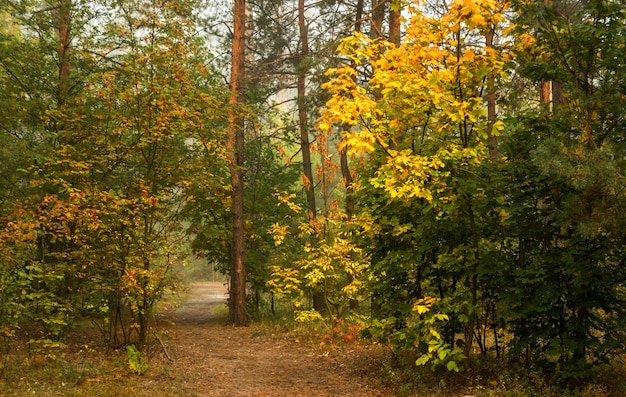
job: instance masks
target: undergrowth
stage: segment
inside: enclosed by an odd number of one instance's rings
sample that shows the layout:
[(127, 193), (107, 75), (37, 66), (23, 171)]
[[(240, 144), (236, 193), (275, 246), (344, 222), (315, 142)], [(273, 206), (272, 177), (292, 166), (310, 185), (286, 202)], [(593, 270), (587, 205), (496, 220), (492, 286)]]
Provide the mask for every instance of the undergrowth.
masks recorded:
[(129, 358), (125, 349), (108, 349), (94, 341), (98, 340), (97, 330), (86, 321), (84, 327), (69, 335), (62, 348), (34, 346), (26, 339), (14, 338), (10, 349), (5, 352), (0, 363), (0, 396), (12, 397), (31, 396), (82, 396), (86, 397), (123, 396), (194, 396), (187, 386), (186, 374), (173, 372), (161, 355), (162, 349), (157, 340), (145, 347), (145, 357), (150, 363), (149, 369), (143, 361), (136, 364), (144, 364), (139, 372), (130, 367)]
[[(370, 338), (364, 338), (366, 326), (362, 317), (328, 320), (296, 321), (286, 308), (281, 308), (271, 315), (267, 313), (258, 317), (249, 329), (251, 337), (264, 336), (290, 343), (307, 344), (324, 352), (351, 352), (350, 358), (359, 357), (346, 364), (351, 366), (355, 377), (368, 377), (371, 383), (384, 385), (395, 395), (402, 397), (466, 397), (620, 397), (626, 395), (626, 362), (615, 359), (610, 365), (600, 368), (590, 382), (567, 387), (559, 380), (537, 370), (529, 369), (519, 364), (475, 357), (464, 372), (454, 373), (441, 368), (436, 370), (415, 365), (419, 352), (393, 352), (385, 346), (377, 344)], [(29, 350), (27, 341), (15, 341), (4, 354), (0, 363), (0, 396), (14, 397), (27, 395), (48, 396), (56, 395), (71, 396), (114, 396), (121, 395), (144, 396), (162, 395), (191, 397), (195, 394), (189, 387), (188, 374), (174, 371), (159, 355), (160, 344), (146, 350), (146, 360), (151, 364), (140, 371), (129, 368), (129, 357), (124, 349), (107, 351), (90, 342), (98, 337), (93, 329), (90, 337), (87, 329), (82, 331), (80, 338), (71, 338), (66, 349), (49, 352), (42, 350)], [(226, 316), (227, 306), (219, 306), (219, 314)], [(144, 363), (138, 357), (137, 364)]]
[(451, 397), (462, 396), (485, 397), (623, 397), (626, 393), (626, 366), (621, 361), (599, 369), (592, 381), (578, 384), (566, 383), (559, 379), (553, 379), (546, 374), (512, 363), (506, 363), (499, 360), (481, 359), (474, 359), (465, 372), (455, 373), (442, 369), (436, 370), (426, 367), (415, 367), (415, 361), (418, 354), (410, 352), (394, 353), (389, 351), (380, 362), (380, 377), (384, 384), (393, 389), (398, 396), (405, 397), (415, 396), (428, 397)]
[[(562, 379), (552, 378), (549, 374), (533, 369), (527, 368), (520, 364), (488, 358), (474, 357), (465, 372), (453, 373), (442, 368), (435, 370), (428, 366), (418, 367), (415, 363), (421, 353), (414, 351), (394, 352), (384, 346), (378, 345), (376, 349), (371, 349), (377, 373), (368, 374), (392, 390), (395, 395), (402, 397), (458, 397), (462, 396), (485, 397), (620, 397), (626, 396), (626, 362), (615, 359), (611, 365), (599, 368), (590, 381), (585, 383), (567, 382)], [(263, 334), (276, 338), (281, 338), (298, 342), (306, 342), (327, 349), (359, 346), (364, 347), (377, 345), (372, 339), (362, 337), (368, 334), (365, 318), (356, 316), (348, 319), (315, 320), (307, 322), (297, 322), (287, 307), (277, 306), (273, 315), (267, 311), (257, 312), (254, 334)]]

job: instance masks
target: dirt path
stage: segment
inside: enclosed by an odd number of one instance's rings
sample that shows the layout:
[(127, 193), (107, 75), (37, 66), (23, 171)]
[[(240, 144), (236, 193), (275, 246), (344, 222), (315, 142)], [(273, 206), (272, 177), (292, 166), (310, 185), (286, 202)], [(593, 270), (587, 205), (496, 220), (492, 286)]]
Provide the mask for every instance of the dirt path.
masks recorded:
[(268, 336), (254, 327), (237, 328), (224, 325), (224, 305), (226, 290), (221, 283), (203, 282), (192, 284), (188, 300), (177, 309), (173, 316), (174, 323), (170, 329), (170, 351), (175, 366), (184, 371), (188, 389), (200, 396), (255, 396), (289, 397), (324, 396), (386, 397), (392, 394), (379, 387), (372, 386), (375, 375), (368, 373), (372, 368), (367, 365), (368, 357), (361, 347), (323, 350), (319, 347), (304, 343), (289, 342)]

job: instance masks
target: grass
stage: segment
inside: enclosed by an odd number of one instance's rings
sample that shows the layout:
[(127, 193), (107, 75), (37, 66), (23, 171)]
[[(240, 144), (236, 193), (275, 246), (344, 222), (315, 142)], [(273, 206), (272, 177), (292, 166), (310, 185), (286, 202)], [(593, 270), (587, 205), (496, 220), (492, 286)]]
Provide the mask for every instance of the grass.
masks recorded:
[(161, 356), (160, 346), (156, 340), (146, 351), (149, 362), (149, 370), (142, 376), (132, 372), (125, 349), (107, 351), (101, 346), (99, 333), (89, 321), (85, 321), (67, 337), (63, 346), (57, 348), (29, 344), (27, 338), (15, 337), (0, 358), (0, 396), (12, 397), (25, 396), (83, 396), (87, 397), (122, 396), (191, 396), (195, 395), (186, 387), (188, 383), (184, 372), (173, 369)]
[(157, 360), (151, 360), (149, 371), (141, 376), (134, 374), (129, 368), (125, 351), (115, 351), (108, 354), (94, 351), (82, 351), (84, 352), (62, 354), (57, 357), (38, 355), (27, 357), (12, 357), (2, 369), (0, 380), (0, 396), (83, 396), (88, 397), (111, 396), (193, 396), (192, 392), (185, 387), (186, 381), (184, 374), (171, 371), (168, 367)]
[(228, 318), (229, 311), (229, 307), (225, 304), (222, 304), (215, 306), (212, 311), (212, 312), (215, 317), (224, 318)]

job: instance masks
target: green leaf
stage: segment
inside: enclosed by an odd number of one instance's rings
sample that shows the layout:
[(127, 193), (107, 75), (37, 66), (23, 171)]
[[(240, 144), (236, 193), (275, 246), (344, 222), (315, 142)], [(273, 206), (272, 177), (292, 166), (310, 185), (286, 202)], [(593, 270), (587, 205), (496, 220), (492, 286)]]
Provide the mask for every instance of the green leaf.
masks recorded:
[(423, 354), (423, 355), (419, 357), (416, 361), (416, 365), (418, 366), (422, 366), (426, 364), (430, 359), (430, 356), (427, 354)]

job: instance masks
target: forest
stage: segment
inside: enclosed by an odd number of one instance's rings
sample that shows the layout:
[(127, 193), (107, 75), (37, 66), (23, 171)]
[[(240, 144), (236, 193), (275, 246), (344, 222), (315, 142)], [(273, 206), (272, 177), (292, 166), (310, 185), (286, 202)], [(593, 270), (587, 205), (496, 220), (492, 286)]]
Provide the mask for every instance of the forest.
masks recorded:
[(354, 329), (360, 342), (382, 345), (402, 370), (449, 382), (504, 367), (517, 368), (514, 376), (534, 380), (557, 394), (484, 394), (491, 395), (622, 395), (626, 389), (626, 89), (626, 5), (620, 0), (223, 0), (0, 0), (0, 362), (0, 381), (6, 374), (17, 346), (27, 342), (29, 351), (49, 357), (62, 355), (71, 336), (89, 324), (106, 351), (128, 348), (139, 356), (154, 342), (155, 317), (163, 304), (184, 290), (191, 262), (216, 268), (228, 278), (228, 323), (238, 329), (257, 322), (282, 321), (288, 327)]

